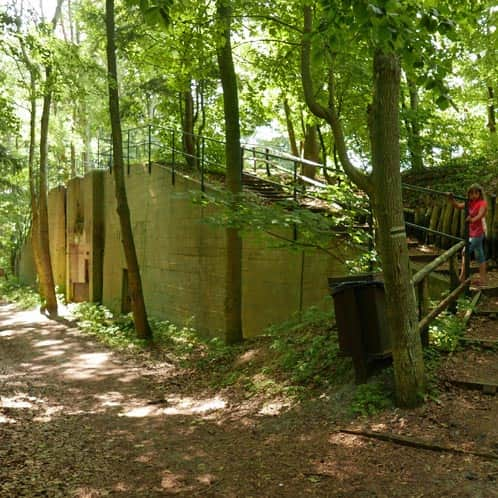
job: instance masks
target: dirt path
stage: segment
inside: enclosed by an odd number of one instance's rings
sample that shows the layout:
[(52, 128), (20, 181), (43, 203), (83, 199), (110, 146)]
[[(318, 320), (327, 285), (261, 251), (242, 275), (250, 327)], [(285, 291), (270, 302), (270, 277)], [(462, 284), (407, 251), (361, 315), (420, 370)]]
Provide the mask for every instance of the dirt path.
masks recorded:
[(90, 341), (69, 325), (48, 320), (36, 313), (18, 312), (10, 305), (0, 305), (0, 497), (151, 497), (168, 496), (191, 497), (424, 497), (498, 497), (498, 461), (475, 456), (417, 449), (338, 432), (341, 427), (388, 431), (449, 443), (465, 449), (498, 450), (497, 398), (449, 387), (438, 401), (409, 412), (393, 410), (367, 420), (348, 421), (344, 413), (345, 400), (340, 393), (282, 411), (277, 403), (259, 403), (223, 392), (198, 391), (191, 376), (183, 375), (168, 364), (144, 364), (108, 350)]

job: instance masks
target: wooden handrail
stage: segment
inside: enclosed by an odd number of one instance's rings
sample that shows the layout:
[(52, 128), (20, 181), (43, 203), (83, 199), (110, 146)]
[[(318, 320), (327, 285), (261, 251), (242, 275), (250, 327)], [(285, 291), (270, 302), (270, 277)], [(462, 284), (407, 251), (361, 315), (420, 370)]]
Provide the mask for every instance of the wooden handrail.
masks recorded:
[(430, 273), (437, 268), (442, 264), (448, 260), (461, 249), (465, 246), (465, 241), (460, 241), (449, 249), (440, 255), (430, 263), (423, 268), (415, 274), (412, 278), (413, 284), (415, 285), (419, 283)]
[(453, 302), (466, 288), (470, 282), (470, 278), (463, 282), (456, 288), (444, 299), (433, 309), (424, 317), (420, 320), (418, 325), (419, 331), (423, 331), (430, 323), (433, 320)]

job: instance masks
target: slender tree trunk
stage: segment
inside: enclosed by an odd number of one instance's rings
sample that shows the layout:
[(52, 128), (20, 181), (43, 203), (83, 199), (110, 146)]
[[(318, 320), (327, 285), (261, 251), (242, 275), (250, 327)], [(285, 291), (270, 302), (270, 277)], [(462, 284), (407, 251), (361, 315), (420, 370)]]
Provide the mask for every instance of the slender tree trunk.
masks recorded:
[(408, 80), (408, 85), (410, 100), (410, 107), (412, 116), (409, 120), (408, 135), (408, 147), (410, 152), (412, 169), (415, 171), (420, 171), (424, 169), (423, 156), (423, 152), (419, 125), (417, 115), (419, 104), (419, 100), (418, 91), (415, 82)]
[[(305, 135), (303, 154), (304, 158), (311, 161), (318, 163), (320, 158), (319, 155), (320, 150), (319, 146), (317, 130), (317, 125), (306, 124)], [(303, 164), (301, 169), (301, 173), (306, 176), (313, 179), (316, 175), (316, 167), (304, 164)]]
[(145, 304), (143, 296), (142, 285), (137, 256), (135, 246), (125, 185), (124, 166), (122, 146), (122, 134), (120, 117), (117, 70), (115, 43), (114, 0), (106, 0), (106, 22), (108, 77), (109, 105), (112, 132), (113, 152), (113, 172), (117, 205), (117, 212), (119, 217), (123, 247), (128, 271), (128, 284), (135, 327), (138, 337), (144, 339), (152, 339), (152, 332), (148, 322)]
[(38, 223), (40, 258), (41, 263), (39, 276), (44, 306), (49, 315), (57, 315), (57, 304), (50, 252), (49, 233), (48, 206), (48, 138), (50, 109), (52, 97), (52, 70), (50, 65), (47, 65), (46, 70), (45, 88), (41, 120), (40, 139), (40, 159), (39, 178), (38, 201), (38, 212), (39, 216)]
[[(196, 150), (194, 136), (194, 103), (191, 88), (182, 93), (184, 103), (183, 110), (183, 117), (182, 121), (183, 125), (183, 146), (187, 165), (193, 170), (196, 166)], [(189, 86), (190, 88), (190, 81)]]
[[(48, 141), (50, 110), (52, 99), (52, 64), (49, 60), (45, 67), (45, 82), (40, 130), (40, 154), (37, 211), (38, 215), (33, 218), (33, 231), (36, 235), (34, 241), (35, 257), (38, 261), (39, 266), (37, 268), (41, 295), (43, 303), (42, 308), (51, 316), (56, 316), (58, 311), (50, 252), (48, 209)], [(58, 0), (53, 18), (51, 22), (52, 31), (54, 31), (60, 17), (63, 0)]]
[(374, 187), (373, 206), (379, 229), (378, 233), (379, 253), (381, 257), (385, 283), (388, 321), (392, 339), (394, 373), (398, 403), (403, 406), (415, 406), (422, 401), (420, 396), (424, 391), (424, 369), (421, 340), (418, 330), (418, 320), (415, 295), (411, 279), (411, 275), (405, 229), (401, 191), (399, 136), (399, 107), (400, 67), (398, 58), (395, 54), (378, 51), (374, 56), (374, 94), (369, 119), (372, 153), (372, 178)]
[[(34, 163), (35, 159), (36, 127), (36, 76), (32, 67), (30, 70), (30, 136), (28, 158), (29, 181), (30, 193), (30, 200), (32, 221), (31, 226), (31, 241), (34, 260), (37, 275), (40, 275), (42, 266), (39, 233), (38, 189)], [(39, 290), (40, 295), (43, 296), (40, 279), (38, 278)]]
[(496, 134), (496, 118), (494, 100), (494, 90), (492, 86), (487, 86), (488, 92), (488, 121), (487, 126), (489, 130), (490, 134)]
[(284, 108), (286, 120), (286, 123), (291, 152), (295, 157), (299, 157), (299, 152), (296, 139), (294, 127), (292, 119), (292, 115), (290, 107), (287, 98), (284, 98), (283, 105), (284, 103)]
[[(231, 18), (232, 12), (229, 0), (217, 0), (217, 13), (223, 28), (222, 38), (217, 49), (217, 55), (223, 92), (226, 144), (226, 185), (234, 200), (233, 208), (236, 209), (237, 196), (242, 192), (242, 162), (240, 142), (240, 133), (239, 110), (237, 82), (233, 61), (231, 45)], [(242, 240), (236, 228), (226, 228), (227, 252), (225, 314), (225, 340), (229, 345), (243, 340), (241, 311), (242, 305)]]

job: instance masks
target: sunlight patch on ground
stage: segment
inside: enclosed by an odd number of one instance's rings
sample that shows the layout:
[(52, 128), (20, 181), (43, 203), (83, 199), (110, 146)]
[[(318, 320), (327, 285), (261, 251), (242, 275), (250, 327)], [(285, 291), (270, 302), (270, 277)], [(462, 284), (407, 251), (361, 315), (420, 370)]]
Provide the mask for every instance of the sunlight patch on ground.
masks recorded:
[(8, 417), (5, 415), (1, 413), (0, 414), (0, 424), (12, 424), (16, 423), (16, 420)]
[(388, 428), (387, 424), (383, 423), (379, 423), (375, 424), (372, 424), (371, 426), (371, 430), (374, 431), (383, 431), (388, 430)]
[(166, 490), (169, 490), (173, 492), (178, 491), (182, 488), (184, 488), (184, 484), (181, 481), (185, 479), (183, 475), (176, 475), (168, 471), (164, 471), (161, 480), (161, 487)]
[(60, 405), (56, 406), (51, 406), (47, 407), (44, 413), (38, 416), (33, 419), (35, 422), (44, 422), (42, 423), (50, 422), (54, 417), (55, 416), (60, 414), (64, 410), (64, 406)]
[(122, 413), (121, 416), (136, 418), (151, 416), (168, 415), (184, 415), (205, 414), (226, 408), (226, 401), (218, 397), (206, 399), (194, 399), (189, 396), (184, 398), (169, 398), (165, 400), (166, 408), (155, 404), (150, 404), (133, 407)]
[(117, 368), (106, 364), (110, 363), (110, 353), (102, 352), (93, 353), (79, 354), (70, 362), (70, 366), (64, 369), (64, 375), (69, 378), (75, 380), (80, 380), (91, 379), (95, 380), (102, 376), (117, 375), (124, 372), (121, 368)]
[(194, 399), (190, 397), (183, 398), (168, 398), (168, 403), (175, 406), (170, 406), (162, 410), (165, 415), (185, 415), (199, 413), (205, 413), (218, 410), (223, 410), (226, 406), (226, 401), (217, 397), (202, 400)]
[(77, 488), (75, 491), (74, 498), (97, 498), (103, 496), (103, 495), (99, 490), (86, 487), (82, 487), (84, 488)]
[(155, 462), (154, 461), (156, 458), (156, 453), (154, 452), (148, 452), (148, 453), (141, 455), (136, 458), (135, 459), (136, 462), (148, 464), (147, 463)]
[(272, 401), (274, 402), (265, 403), (258, 413), (261, 415), (268, 415), (275, 416), (280, 414), (281, 412), (289, 407), (289, 403), (284, 402), (280, 401)]
[(48, 347), (56, 345), (60, 345), (64, 343), (64, 340), (53, 339), (51, 340), (44, 340), (32, 343), (34, 347), (40, 347), (38, 348)]
[(146, 406), (142, 406), (133, 408), (127, 411), (120, 415), (131, 418), (141, 418), (149, 416), (157, 415), (161, 415), (161, 410), (156, 407), (158, 406), (148, 405)]
[(358, 447), (365, 446), (365, 441), (360, 437), (355, 435), (342, 433), (335, 433), (330, 436), (329, 441), (330, 443), (339, 445), (347, 447)]
[[(4, 409), (9, 410), (37, 410), (45, 401), (36, 397), (28, 395), (24, 393), (16, 393), (15, 395), (10, 397), (4, 396), (0, 396), (0, 410)], [(0, 413), (0, 424), (5, 423), (16, 423), (17, 421), (3, 413)], [(37, 418), (33, 419), (37, 421)]]
[(202, 474), (204, 475), (200, 475), (197, 477), (197, 481), (208, 486), (213, 484), (216, 480), (216, 478), (214, 475), (210, 474)]
[(8, 397), (0, 396), (0, 407), (5, 408), (22, 409), (32, 408), (35, 406), (33, 402), (40, 401), (35, 397), (27, 396), (23, 394), (18, 394), (13, 397)]
[[(49, 320), (45, 315), (41, 314), (38, 309), (24, 310), (20, 311), (13, 307), (2, 307), (2, 320), (1, 318), (2, 327), (7, 327), (10, 325), (14, 325), (18, 326), (44, 322), (48, 322)], [(11, 315), (6, 313), (11, 312)]]
[(100, 401), (103, 407), (107, 407), (120, 406), (123, 402), (124, 398), (122, 394), (116, 391), (112, 391), (99, 395), (95, 395), (95, 398)]
[(248, 363), (256, 359), (257, 355), (258, 355), (259, 351), (255, 349), (253, 349), (245, 352), (238, 358), (237, 359), (234, 363), (235, 366), (240, 366)]

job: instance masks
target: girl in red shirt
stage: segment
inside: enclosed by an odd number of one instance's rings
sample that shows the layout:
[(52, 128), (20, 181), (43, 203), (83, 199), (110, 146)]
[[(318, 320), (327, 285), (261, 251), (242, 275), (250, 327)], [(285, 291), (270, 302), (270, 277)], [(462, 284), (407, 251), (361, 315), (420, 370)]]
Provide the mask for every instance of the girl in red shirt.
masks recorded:
[[(486, 230), (485, 218), (487, 211), (487, 204), (482, 187), (477, 184), (472, 184), (467, 191), (468, 205), (468, 215), (465, 221), (469, 222), (469, 254), (474, 253), (475, 257), (479, 264), (479, 270), (480, 280), (474, 283), (479, 286), (485, 286), (487, 282), (487, 270), (486, 261), (483, 244)], [(465, 203), (456, 201), (450, 192), (449, 199), (453, 206), (460, 209), (465, 208)], [(463, 252), (462, 265), (460, 275), (460, 281), (465, 278), (464, 270), (465, 266), (465, 252)]]

